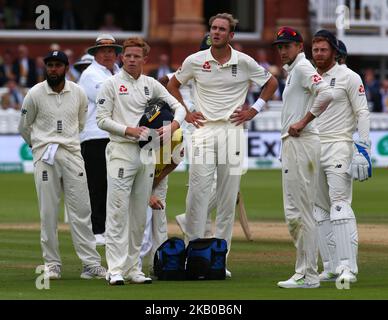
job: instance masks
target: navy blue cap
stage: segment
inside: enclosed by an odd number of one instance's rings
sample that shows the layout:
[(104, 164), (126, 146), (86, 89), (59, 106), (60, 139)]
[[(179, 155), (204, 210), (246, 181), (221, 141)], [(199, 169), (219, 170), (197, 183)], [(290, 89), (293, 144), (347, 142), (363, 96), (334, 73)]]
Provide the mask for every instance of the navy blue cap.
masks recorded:
[(341, 57), (347, 57), (347, 50), (346, 46), (343, 41), (339, 40), (338, 41), (338, 50), (339, 48), (338, 52)]
[(47, 64), (48, 61), (54, 60), (59, 61), (65, 64), (65, 65), (69, 65), (69, 63), (67, 55), (62, 51), (60, 51), (56, 50), (51, 52), (43, 59), (45, 64)]
[[(172, 122), (174, 118), (171, 108), (166, 102), (160, 99), (151, 99), (147, 104), (144, 115), (142, 117), (139, 122), (139, 126), (143, 126), (147, 127), (151, 129), (157, 129), (163, 126), (167, 122)], [(152, 140), (152, 135), (149, 134), (148, 141), (139, 141), (139, 145), (141, 148)]]
[(290, 27), (281, 27), (277, 33), (277, 37), (275, 41), (274, 40), (273, 45), (280, 43), (300, 42), (303, 42), (303, 39), (300, 33), (296, 30)]
[(339, 51), (339, 46), (338, 41), (335, 35), (331, 32), (327, 30), (323, 29), (315, 33), (314, 38), (318, 37), (323, 38), (328, 41), (328, 42), (332, 47), (334, 49), (337, 51)]
[(210, 48), (212, 43), (211, 42), (210, 34), (206, 34), (202, 41), (200, 45), (200, 51), (206, 50)]

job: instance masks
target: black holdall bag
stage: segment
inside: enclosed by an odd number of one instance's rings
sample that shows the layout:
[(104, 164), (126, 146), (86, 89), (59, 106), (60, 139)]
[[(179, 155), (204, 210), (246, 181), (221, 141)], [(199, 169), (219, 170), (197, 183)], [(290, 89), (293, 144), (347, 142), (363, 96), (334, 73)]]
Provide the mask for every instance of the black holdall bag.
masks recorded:
[(174, 237), (169, 239), (162, 243), (155, 253), (153, 266), (154, 268), (154, 273), (158, 280), (185, 280), (185, 259), (186, 257), (185, 244), (183, 240), (176, 237)]
[(187, 247), (186, 252), (187, 257), (186, 264), (186, 278), (189, 280), (225, 280), (226, 259), (226, 255), (228, 251), (226, 240), (217, 238), (200, 238), (195, 240), (190, 241)]

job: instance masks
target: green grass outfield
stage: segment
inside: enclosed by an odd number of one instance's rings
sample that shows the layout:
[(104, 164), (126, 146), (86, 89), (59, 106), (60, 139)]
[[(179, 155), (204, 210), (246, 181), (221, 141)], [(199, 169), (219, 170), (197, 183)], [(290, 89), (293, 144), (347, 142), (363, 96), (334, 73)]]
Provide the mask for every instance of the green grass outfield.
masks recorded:
[[(104, 280), (81, 280), (79, 276), (81, 271), (81, 264), (74, 252), (68, 231), (59, 231), (61, 256), (63, 261), (62, 279), (58, 281), (50, 281), (50, 290), (38, 290), (35, 286), (35, 268), (42, 263), (38, 230), (12, 229), (3, 226), (19, 223), (34, 223), (39, 221), (33, 176), (21, 174), (0, 174), (0, 299), (195, 299), (388, 299), (388, 248), (386, 244), (372, 243), (364, 244), (360, 242), (359, 255), (359, 281), (348, 290), (336, 290), (334, 283), (323, 283), (319, 289), (311, 290), (289, 290), (276, 288), (276, 281), (287, 279), (292, 274), (295, 260), (295, 249), (290, 241), (261, 241), (248, 242), (241, 239), (235, 239), (229, 259), (229, 266), (234, 278), (223, 281), (206, 281), (164, 282), (156, 281), (151, 285), (128, 285), (120, 287), (109, 287)], [(280, 171), (251, 171), (242, 178), (242, 189), (247, 210), (250, 220), (265, 221), (283, 221)], [(388, 224), (388, 199), (387, 195), (388, 177), (388, 169), (375, 169), (373, 179), (366, 182), (354, 184), (354, 207), (359, 223)], [(183, 212), (185, 202), (187, 173), (173, 173), (170, 177), (168, 203), (168, 216), (171, 221), (175, 214)], [(104, 248), (99, 248), (100, 253), (104, 256)]]

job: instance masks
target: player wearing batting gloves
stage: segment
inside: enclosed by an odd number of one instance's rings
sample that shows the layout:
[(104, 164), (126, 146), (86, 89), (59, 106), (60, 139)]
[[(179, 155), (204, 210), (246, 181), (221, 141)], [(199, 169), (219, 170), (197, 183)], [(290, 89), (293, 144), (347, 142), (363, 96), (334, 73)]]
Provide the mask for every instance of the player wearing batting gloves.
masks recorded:
[(282, 128), (281, 134), (282, 144), (282, 170), (283, 200), (286, 220), (290, 234), (297, 250), (295, 273), (290, 279), (278, 282), (278, 286), (284, 288), (316, 288), (320, 286), (317, 263), (318, 253), (316, 224), (313, 216), (313, 212), (317, 181), (320, 150), (320, 144), (318, 132), (312, 120), (323, 112), (332, 99), (331, 90), (304, 55), (303, 50), (303, 39), (299, 32), (289, 27), (283, 27), (278, 31), (276, 41), (274, 41), (285, 69), (288, 73), (285, 89), (283, 93), (283, 106), (281, 118)]
[(107, 79), (97, 97), (97, 123), (100, 128), (110, 133), (110, 141), (107, 146), (106, 154), (108, 187), (107, 205), (106, 240), (106, 257), (108, 265), (108, 272), (107, 279), (111, 285), (122, 285), (126, 279), (133, 283), (149, 283), (153, 282), (141, 272), (139, 256), (146, 222), (146, 213), (149, 199), (151, 194), (154, 175), (154, 160), (151, 150), (142, 153), (137, 140), (147, 138), (149, 129), (143, 126), (138, 126), (139, 121), (143, 115), (148, 101), (153, 98), (159, 98), (168, 103), (175, 111), (174, 120), (168, 125), (157, 129), (158, 134), (163, 137), (172, 134), (180, 126), (186, 114), (183, 106), (173, 97), (167, 91), (158, 81), (142, 74), (143, 66), (147, 59), (150, 48), (144, 40), (139, 38), (128, 38), (123, 45), (123, 68), (119, 73)]
[(105, 277), (106, 270), (101, 265), (101, 259), (96, 249), (95, 239), (92, 231), (90, 202), (84, 164), (81, 154), (79, 134), (85, 124), (88, 103), (86, 95), (79, 85), (64, 79), (69, 67), (68, 57), (62, 51), (52, 51), (44, 60), (46, 67), (46, 80), (32, 87), (23, 101), (22, 114), (19, 126), (19, 130), (24, 139), (32, 148), (34, 163), (34, 175), (39, 205), (41, 224), (41, 244), (45, 266), (45, 274), (49, 279), (59, 279), (61, 275), (61, 263), (57, 231), (58, 214), (62, 190), (69, 218), (70, 227), (75, 250), (83, 265), (81, 278), (88, 279)]
[[(313, 36), (312, 51), (313, 57), (318, 72), (327, 84), (333, 88), (333, 94), (334, 98), (327, 109), (317, 121), (321, 143), (321, 151), (317, 198), (315, 203), (314, 216), (318, 224), (318, 242), (324, 269), (320, 276), (320, 281), (335, 281), (338, 275), (341, 281), (356, 282), (357, 266), (358, 236), (355, 216), (351, 207), (352, 195), (352, 179), (363, 181), (371, 177), (370, 145), (369, 134), (370, 128), (369, 113), (363, 84), (360, 76), (344, 65), (340, 66), (335, 59), (340, 50), (336, 37), (330, 32), (326, 30), (320, 30)], [(353, 142), (353, 135), (357, 125), (359, 140)]]
[[(217, 171), (217, 208), (215, 237), (226, 239), (230, 251), (236, 200), (239, 188), (245, 149), (244, 143), (245, 139), (243, 128), (243, 123), (253, 118), (261, 109), (277, 88), (277, 81), (271, 74), (261, 67), (249, 56), (233, 49), (229, 44), (234, 35), (234, 31), (237, 21), (231, 14), (223, 13), (212, 17), (209, 22), (212, 45), (209, 49), (195, 53), (186, 58), (181, 67), (168, 83), (168, 89), (179, 101), (183, 103), (179, 90), (180, 85), (194, 78), (194, 104), (197, 112), (187, 112), (186, 121), (193, 124), (197, 127), (192, 136), (192, 146), (189, 183), (189, 187), (186, 202), (186, 216), (187, 222), (186, 241), (204, 237), (212, 184), (214, 179), (214, 172)], [(253, 106), (243, 110), (241, 107), (244, 103), (251, 80), (264, 87), (261, 96)]]

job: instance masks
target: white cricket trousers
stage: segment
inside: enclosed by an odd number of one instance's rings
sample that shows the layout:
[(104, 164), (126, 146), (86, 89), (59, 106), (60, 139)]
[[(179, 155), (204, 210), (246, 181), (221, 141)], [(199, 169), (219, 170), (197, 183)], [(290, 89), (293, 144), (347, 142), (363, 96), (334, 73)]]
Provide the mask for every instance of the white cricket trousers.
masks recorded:
[(75, 250), (83, 265), (88, 266), (101, 265), (101, 259), (96, 249), (95, 237), (92, 231), (90, 202), (84, 162), (80, 153), (81, 152), (73, 153), (59, 146), (55, 156), (55, 160), (53, 165), (48, 164), (40, 160), (36, 161), (34, 165), (34, 175), (39, 205), (41, 224), (41, 245), (43, 254), (43, 258), (46, 265), (54, 264), (61, 265), (57, 227), (59, 211), (62, 189), (64, 193), (64, 200), (68, 215), (71, 234)]
[(187, 223), (186, 238), (186, 242), (199, 238), (205, 238), (206, 225), (208, 214), (208, 210), (215, 170), (217, 173), (217, 181), (216, 204), (217, 210), (215, 228), (215, 237), (225, 239), (228, 244), (228, 248), (230, 251), (235, 211), (235, 207), (243, 166), (246, 139), (244, 133), (243, 126), (238, 126), (226, 121), (218, 121), (214, 122), (208, 122), (202, 127), (195, 130), (192, 136), (191, 162), (189, 176), (189, 187), (186, 202), (186, 219)]
[(319, 248), (325, 272), (330, 273), (337, 273), (337, 269), (340, 265), (344, 266), (356, 275), (358, 272), (357, 260), (358, 248), (358, 234), (356, 221), (354, 213), (351, 207), (352, 197), (352, 178), (347, 172), (352, 160), (353, 152), (353, 141), (338, 141), (340, 142), (321, 143), (321, 153), (318, 189), (314, 214), (318, 224)]
[(289, 136), (282, 141), (282, 171), (283, 199), (286, 222), (291, 236), (297, 250), (294, 280), (297, 280), (304, 277), (307, 283), (315, 283), (319, 282), (317, 267), (318, 249), (316, 223), (313, 216), (314, 201), (315, 201), (319, 164), (320, 148), (320, 141), (318, 135), (310, 134), (303, 134), (299, 137), (293, 137)]
[(153, 263), (154, 255), (156, 251), (162, 243), (168, 239), (167, 225), (166, 212), (166, 200), (168, 185), (168, 175), (162, 180), (161, 180), (157, 187), (152, 191), (152, 195), (157, 196), (161, 201), (163, 203), (164, 209), (154, 210), (150, 207), (148, 207), (147, 212), (147, 221), (140, 255), (142, 260), (148, 260), (150, 269), (151, 271), (153, 267)]
[(110, 141), (106, 150), (108, 191), (107, 198), (106, 241), (106, 256), (108, 267), (108, 271), (110, 275), (120, 275), (129, 279), (133, 276), (141, 272), (140, 259), (140, 252), (146, 221), (146, 213), (151, 192), (154, 175), (154, 159), (152, 151), (140, 149), (137, 143), (119, 143)]

